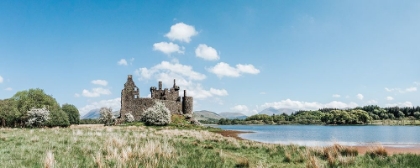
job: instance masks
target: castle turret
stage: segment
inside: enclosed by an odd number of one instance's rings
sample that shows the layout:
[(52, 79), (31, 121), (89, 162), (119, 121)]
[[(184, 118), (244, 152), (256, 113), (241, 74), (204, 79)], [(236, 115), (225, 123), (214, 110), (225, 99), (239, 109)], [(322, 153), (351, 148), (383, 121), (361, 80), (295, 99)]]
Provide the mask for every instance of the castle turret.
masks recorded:
[(124, 84), (124, 88), (121, 92), (121, 102), (120, 117), (124, 117), (126, 113), (133, 111), (132, 106), (133, 108), (133, 100), (139, 98), (139, 92), (140, 92), (136, 85), (135, 86), (134, 82), (132, 78), (132, 75), (128, 75), (128, 77), (126, 83)]
[(184, 93), (182, 105), (182, 110), (183, 114), (192, 114), (193, 112), (193, 97), (191, 97), (187, 96), (187, 93), (185, 89), (184, 92)]

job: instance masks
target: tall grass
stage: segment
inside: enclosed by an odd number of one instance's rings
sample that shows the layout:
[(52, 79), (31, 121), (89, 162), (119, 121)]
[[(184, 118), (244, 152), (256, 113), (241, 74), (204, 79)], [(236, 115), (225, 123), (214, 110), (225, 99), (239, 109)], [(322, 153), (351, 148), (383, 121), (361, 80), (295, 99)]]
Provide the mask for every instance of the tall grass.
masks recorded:
[[(179, 129), (172, 127), (149, 127), (141, 126), (107, 127), (93, 125), (65, 128), (37, 129), (20, 129), (0, 128), (0, 167), (96, 167), (102, 168), (113, 167), (223, 167), (309, 167), (313, 168), (324, 167), (378, 167), (382, 166), (395, 167), (413, 167), (420, 158), (416, 155), (385, 155), (376, 153), (382, 157), (359, 156), (354, 148), (346, 147), (336, 144), (329, 147), (307, 148), (295, 145), (285, 145), (267, 144), (244, 140), (238, 140), (198, 128)], [(405, 160), (406, 157), (413, 161)]]

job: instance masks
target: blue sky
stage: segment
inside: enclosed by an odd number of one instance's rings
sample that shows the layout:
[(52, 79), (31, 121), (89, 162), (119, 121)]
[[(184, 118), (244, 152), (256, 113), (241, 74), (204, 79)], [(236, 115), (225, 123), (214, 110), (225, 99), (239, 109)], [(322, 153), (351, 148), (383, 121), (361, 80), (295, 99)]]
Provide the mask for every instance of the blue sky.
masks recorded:
[(162, 80), (165, 87), (171, 87), (173, 79), (177, 79), (179, 85), (195, 98), (194, 110), (208, 110), (217, 112), (238, 111), (250, 115), (269, 107), (307, 110), (329, 107), (343, 108), (375, 104), (382, 106), (420, 106), (419, 92), (420, 82), (420, 1), (401, 1), (376, 0), (366, 1), (262, 1), (83, 1), (0, 1), (0, 99), (10, 98), (18, 91), (34, 88), (41, 88), (62, 104), (69, 103), (78, 107), (82, 115), (92, 109), (108, 106), (118, 111), (121, 91), (128, 75), (132, 74), (143, 98), (148, 96), (150, 86), (157, 86), (157, 81)]

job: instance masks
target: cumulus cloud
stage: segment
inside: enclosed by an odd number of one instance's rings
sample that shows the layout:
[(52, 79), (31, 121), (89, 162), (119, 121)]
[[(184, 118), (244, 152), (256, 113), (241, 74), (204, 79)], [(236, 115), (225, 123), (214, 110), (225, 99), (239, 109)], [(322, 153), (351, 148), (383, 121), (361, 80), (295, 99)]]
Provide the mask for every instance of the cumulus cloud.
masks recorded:
[(359, 94), (356, 95), (358, 99), (363, 100), (364, 96), (363, 95), (359, 93)]
[(105, 80), (94, 80), (92, 81), (91, 82), (91, 83), (96, 85), (107, 86), (108, 82)]
[(10, 87), (8, 87), (4, 90), (9, 91), (11, 91), (14, 90)]
[(385, 90), (388, 92), (396, 92), (400, 93), (413, 92), (417, 91), (417, 87), (409, 87), (404, 89), (398, 88), (387, 88), (386, 86)]
[(218, 89), (210, 88), (210, 93), (211, 93), (218, 96), (227, 96), (228, 94), (228, 92), (224, 89)]
[(161, 42), (159, 43), (155, 43), (153, 46), (153, 50), (158, 51), (160, 51), (168, 55), (169, 55), (176, 52), (176, 53), (183, 54), (184, 52), (184, 48), (179, 46), (178, 45), (171, 42), (169, 43), (165, 42)]
[(135, 75), (139, 76), (139, 80), (145, 80), (154, 79), (157, 81), (161, 81), (165, 85), (172, 86), (174, 78), (176, 80), (176, 84), (183, 89), (187, 90), (187, 95), (192, 96), (196, 99), (205, 99), (210, 97), (219, 96), (227, 96), (228, 92), (224, 89), (214, 89), (216, 88), (204, 89), (198, 81), (203, 81), (206, 77), (205, 75), (195, 71), (193, 69), (191, 66), (185, 65), (178, 63), (174, 63), (163, 61), (161, 63), (154, 66), (150, 68), (140, 68), (135, 71)]
[(124, 59), (122, 59), (116, 63), (119, 65), (127, 66), (128, 64), (126, 60)]
[(111, 94), (110, 90), (108, 89), (103, 88), (99, 87), (100, 88), (94, 88), (90, 91), (85, 89), (82, 91), (82, 95), (85, 97), (98, 97), (102, 95), (107, 95)]
[(4, 80), (2, 76), (0, 76), (0, 83), (3, 83)]
[(284, 108), (289, 108), (295, 110), (317, 110), (321, 108), (337, 108), (341, 109), (348, 108), (352, 108), (358, 106), (357, 104), (353, 102), (347, 103), (340, 102), (338, 101), (334, 101), (324, 104), (317, 102), (294, 101), (289, 99), (285, 99), (287, 100), (282, 100), (278, 102), (264, 103), (266, 104), (261, 105), (261, 108), (267, 108), (272, 107), (277, 109)]
[(191, 37), (192, 37), (198, 34), (199, 33), (195, 30), (194, 26), (188, 25), (181, 22), (171, 26), (170, 30), (171, 31), (164, 36), (166, 37), (173, 41), (177, 40), (183, 42), (189, 43), (191, 41)]
[(111, 107), (113, 110), (114, 111), (120, 110), (121, 104), (121, 98), (117, 98), (106, 100), (102, 100), (97, 102), (93, 102), (83, 107), (79, 108), (79, 111), (81, 115), (82, 116), (89, 112), (90, 111), (96, 109), (100, 109), (102, 107)]
[(245, 105), (237, 105), (233, 107), (230, 109), (236, 112), (248, 112), (249, 110), (247, 106)]
[(390, 96), (388, 96), (387, 95), (386, 100), (390, 101), (395, 99), (394, 98)]
[(79, 96), (80, 98), (80, 94), (76, 93), (75, 92), (74, 97), (78, 98)]
[(205, 44), (199, 44), (195, 51), (196, 56), (202, 58), (206, 60), (218, 60), (220, 58), (216, 50), (217, 49), (211, 48), (213, 47), (208, 46)]
[(402, 102), (389, 104), (385, 104), (386, 107), (396, 107), (394, 106), (403, 107), (413, 107), (413, 104), (411, 102), (407, 101), (406, 102)]
[(340, 98), (342, 96), (338, 94), (333, 94), (332, 97), (336, 98)]
[(366, 103), (374, 105), (378, 103), (376, 100), (370, 100)]
[(261, 71), (257, 69), (252, 65), (250, 64), (245, 65), (241, 64), (237, 64), (236, 67), (232, 67), (228, 64), (223, 62), (221, 62), (210, 68), (209, 67), (208, 71), (215, 74), (220, 78), (224, 76), (229, 77), (238, 77), (245, 73), (252, 74), (257, 74)]

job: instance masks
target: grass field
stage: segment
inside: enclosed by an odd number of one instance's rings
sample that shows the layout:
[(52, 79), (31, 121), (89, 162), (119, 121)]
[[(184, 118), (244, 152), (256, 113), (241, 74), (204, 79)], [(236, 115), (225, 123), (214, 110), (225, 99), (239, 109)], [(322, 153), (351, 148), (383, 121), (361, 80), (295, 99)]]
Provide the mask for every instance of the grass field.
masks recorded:
[(183, 167), (187, 168), (200, 167), (418, 167), (420, 163), (420, 156), (411, 154), (402, 154), (389, 156), (380, 146), (365, 155), (358, 155), (357, 150), (337, 145), (330, 147), (306, 148), (293, 145), (283, 146), (285, 145), (266, 144), (244, 140), (238, 140), (218, 134), (202, 128), (194, 128), (182, 129), (170, 127), (122, 126), (104, 127), (100, 125), (81, 125), (68, 128), (21, 129), (0, 128), (0, 167), (102, 167)]

